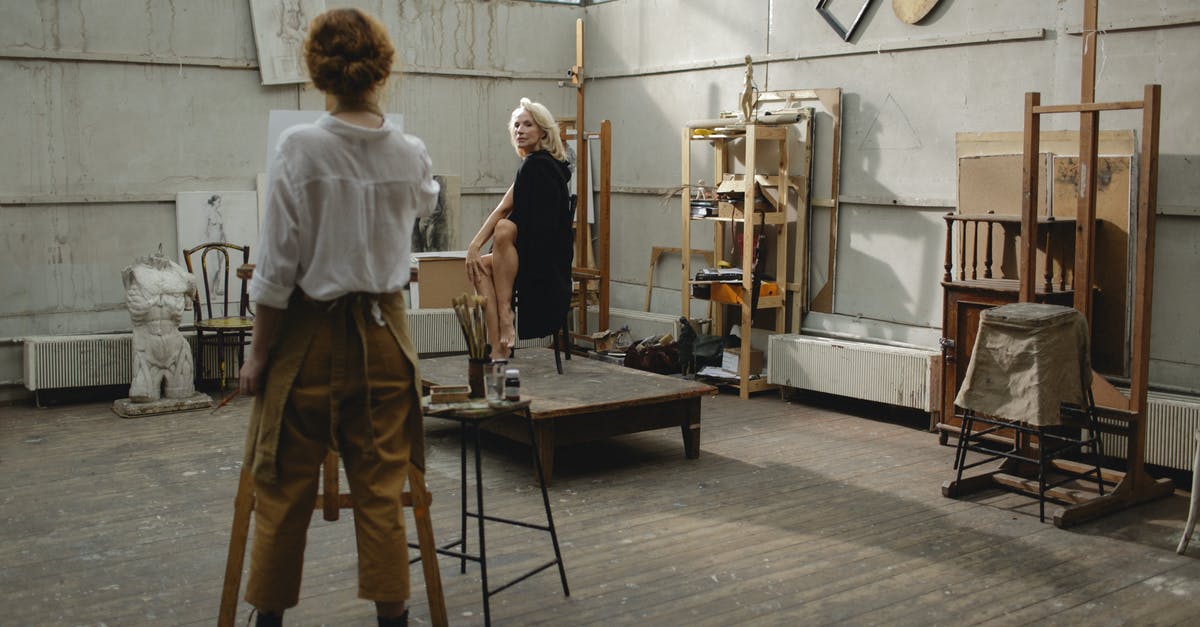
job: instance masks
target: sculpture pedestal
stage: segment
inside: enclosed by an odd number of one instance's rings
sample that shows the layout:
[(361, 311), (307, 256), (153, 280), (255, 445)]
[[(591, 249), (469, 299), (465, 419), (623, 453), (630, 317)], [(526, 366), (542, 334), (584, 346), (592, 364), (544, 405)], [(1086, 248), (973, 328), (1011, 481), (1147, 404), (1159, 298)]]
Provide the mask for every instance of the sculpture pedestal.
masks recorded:
[(172, 399), (166, 398), (154, 401), (144, 402), (135, 402), (128, 398), (121, 399), (114, 401), (112, 409), (118, 415), (124, 418), (133, 418), (152, 415), (198, 410), (211, 408), (213, 404), (211, 398), (206, 394), (197, 392), (188, 398), (178, 399)]

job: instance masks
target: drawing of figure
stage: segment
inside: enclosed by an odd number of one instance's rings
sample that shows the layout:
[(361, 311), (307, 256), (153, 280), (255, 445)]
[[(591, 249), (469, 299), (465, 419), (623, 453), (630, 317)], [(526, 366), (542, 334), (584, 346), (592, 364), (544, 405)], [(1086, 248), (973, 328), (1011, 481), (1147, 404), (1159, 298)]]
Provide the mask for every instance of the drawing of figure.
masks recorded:
[(189, 398), (194, 395), (193, 364), (190, 346), (179, 330), (185, 304), (196, 291), (195, 278), (185, 269), (159, 253), (137, 261), (122, 271), (126, 302), (133, 324), (133, 377), (129, 394), (130, 400), (136, 403), (156, 401), (162, 398), (175, 399)]
[[(220, 194), (214, 194), (206, 202), (206, 219), (205, 232), (206, 242), (216, 242), (223, 243), (228, 241), (227, 239), (224, 214), (222, 210), (222, 198)], [(218, 256), (216, 265), (210, 270), (209, 283), (213, 295), (225, 296), (226, 290), (223, 280), (225, 276), (224, 259)]]
[(299, 0), (281, 2), (279, 8), (279, 16), (277, 36), (285, 52), (298, 55), (305, 36), (305, 32), (309, 21)]

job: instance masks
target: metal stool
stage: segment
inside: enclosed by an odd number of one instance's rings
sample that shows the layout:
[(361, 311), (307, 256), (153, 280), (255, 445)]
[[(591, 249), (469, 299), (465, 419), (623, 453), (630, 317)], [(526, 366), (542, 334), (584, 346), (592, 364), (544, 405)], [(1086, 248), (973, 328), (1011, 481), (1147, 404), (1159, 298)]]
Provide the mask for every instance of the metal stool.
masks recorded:
[[(440, 547), (437, 553), (460, 558), (460, 572), (465, 573), (467, 560), (480, 564), (485, 626), (490, 624), (490, 597), (552, 566), (557, 566), (564, 595), (569, 597), (569, 589), (540, 459), (538, 455), (529, 400), (507, 403), (493, 407), (478, 404), (464, 403), (425, 407), (425, 415), (458, 421), (460, 428), (460, 483), (461, 493), (460, 538)], [(522, 416), (527, 422), (536, 473), (546, 517), (545, 525), (488, 515), (485, 513), (481, 473), (481, 427), (486, 421), (508, 415)], [(518, 526), (548, 533), (553, 547), (554, 558), (495, 588), (491, 587), (488, 576), (485, 521)], [(474, 456), (475, 500), (477, 511), (470, 511), (467, 494), (467, 431), (469, 424), (474, 432)], [(478, 525), (479, 547), (478, 554), (467, 553), (467, 518), (476, 518)], [(461, 551), (452, 550), (457, 546)]]

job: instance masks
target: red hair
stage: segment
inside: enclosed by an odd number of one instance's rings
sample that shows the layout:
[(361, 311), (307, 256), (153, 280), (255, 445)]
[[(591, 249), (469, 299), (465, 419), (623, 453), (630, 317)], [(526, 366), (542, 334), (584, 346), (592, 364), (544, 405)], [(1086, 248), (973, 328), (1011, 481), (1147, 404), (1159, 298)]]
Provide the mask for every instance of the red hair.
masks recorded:
[(385, 27), (376, 19), (353, 7), (326, 11), (312, 20), (303, 49), (304, 57), (313, 84), (323, 92), (352, 100), (362, 99), (368, 92), (387, 79), (390, 73), (395, 52)]

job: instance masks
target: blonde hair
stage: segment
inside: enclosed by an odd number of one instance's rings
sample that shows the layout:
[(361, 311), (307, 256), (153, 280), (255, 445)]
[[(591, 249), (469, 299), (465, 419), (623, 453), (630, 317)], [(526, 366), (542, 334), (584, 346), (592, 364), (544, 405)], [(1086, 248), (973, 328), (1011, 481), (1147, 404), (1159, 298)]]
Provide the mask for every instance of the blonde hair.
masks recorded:
[(560, 135), (557, 123), (547, 107), (540, 103), (533, 102), (527, 98), (521, 98), (519, 106), (513, 110), (509, 124), (510, 139), (514, 148), (521, 157), (527, 156), (516, 143), (515, 124), (517, 118), (523, 111), (528, 113), (536, 125), (545, 132), (537, 147), (547, 151), (556, 159), (562, 161), (566, 159), (566, 153)]

